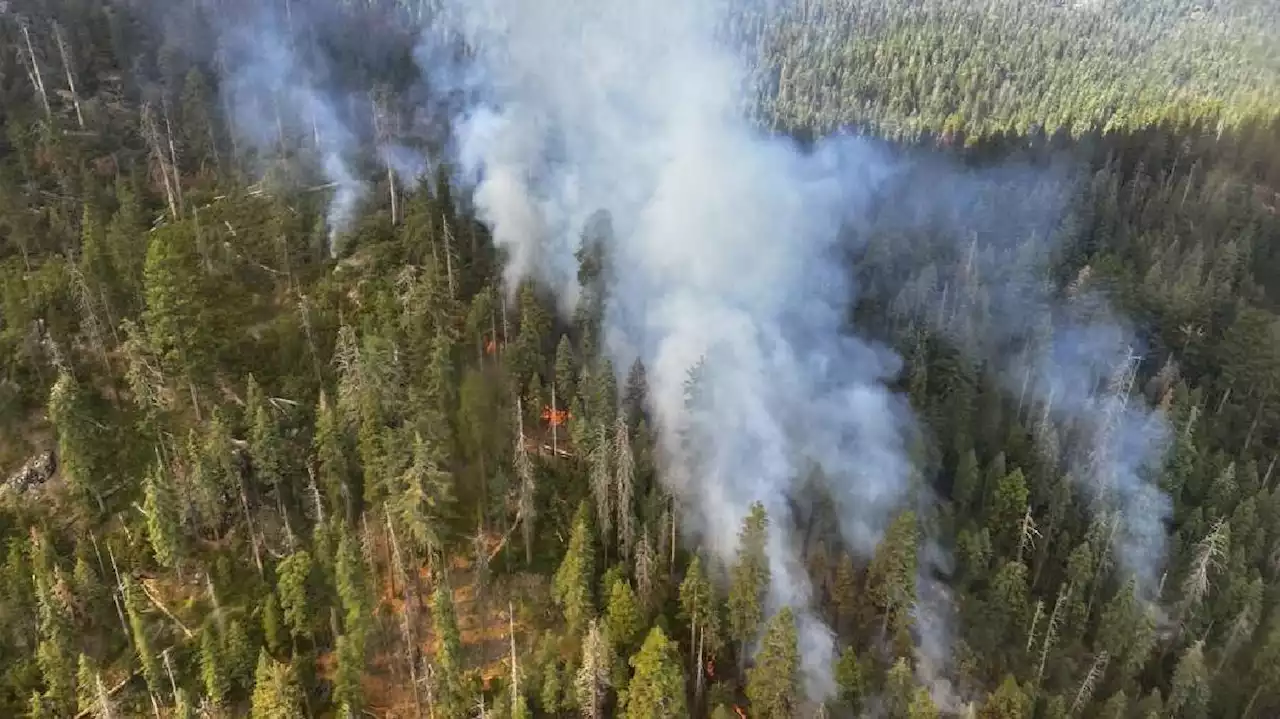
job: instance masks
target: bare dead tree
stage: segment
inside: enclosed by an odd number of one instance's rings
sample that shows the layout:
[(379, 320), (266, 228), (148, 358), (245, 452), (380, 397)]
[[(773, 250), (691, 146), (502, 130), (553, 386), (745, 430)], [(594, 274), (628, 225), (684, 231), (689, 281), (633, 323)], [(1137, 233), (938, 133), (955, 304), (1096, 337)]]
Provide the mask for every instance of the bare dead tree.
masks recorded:
[(419, 679), (417, 667), (417, 645), (414, 629), (417, 613), (414, 598), (416, 593), (412, 587), (395, 532), (389, 508), (385, 508), (385, 518), (388, 542), (391, 549), (391, 571), (393, 579), (398, 576), (404, 593), (404, 609), (401, 613), (401, 631), (404, 648), (404, 660), (408, 670), (413, 693), (414, 704), (419, 717), (423, 715), (422, 701), (419, 690)]
[(615, 478), (615, 491), (617, 518), (616, 526), (622, 556), (630, 560), (635, 541), (635, 520), (632, 508), (634, 489), (634, 477), (635, 467), (629, 430), (624, 417), (618, 416), (615, 421), (614, 436)]
[(518, 658), (514, 624), (514, 611), (513, 604), (509, 602), (508, 612), (509, 624), (510, 655), (511, 673), (511, 704), (513, 712), (518, 705), (520, 696), (519, 679)]
[(1104, 651), (1097, 655), (1093, 664), (1082, 682), (1070, 711), (1070, 715), (1077, 716), (1090, 701), (1097, 684), (1104, 674), (1109, 658), (1108, 653)]
[(1030, 652), (1035, 642), (1036, 634), (1038, 625), (1043, 613), (1044, 604), (1042, 600), (1037, 600), (1035, 604), (1033, 615), (1028, 632), (1025, 651)]
[(51, 109), (42, 75), (31, 38), (29, 26), (23, 19), (19, 23), (25, 42), (27, 55), (22, 57), (28, 76), (39, 96), (47, 118), (51, 119), (52, 115)]
[(610, 472), (610, 449), (606, 427), (598, 425), (595, 433), (594, 444), (588, 457), (590, 466), (590, 487), (595, 501), (598, 527), (602, 544), (608, 556), (608, 538), (613, 528), (613, 504), (614, 496)]
[[(385, 147), (389, 141), (389, 134), (387, 116), (387, 110), (383, 101), (370, 95), (370, 100), (376, 147)], [(398, 193), (396, 183), (396, 176), (389, 153), (385, 153), (383, 158), (388, 182), (390, 200), (391, 218), (392, 227), (397, 225), (399, 220), (398, 203)]]
[(1211, 581), (1211, 574), (1219, 568), (1229, 546), (1229, 524), (1224, 520), (1218, 520), (1207, 535), (1197, 544), (1188, 573), (1182, 585), (1183, 595), (1179, 612), (1181, 624), (1185, 626), (1186, 617), (1198, 607), (1208, 593)]
[(521, 400), (517, 397), (516, 410), (516, 418), (517, 426), (514, 467), (519, 481), (517, 519), (521, 525), (525, 548), (527, 563), (532, 564), (532, 547), (534, 536), (534, 523), (536, 519), (535, 487), (533, 465), (526, 446), (523, 428), (523, 413)]
[(592, 619), (586, 636), (583, 643), (581, 666), (575, 678), (575, 690), (583, 719), (600, 719), (604, 710), (605, 695), (608, 687), (611, 683), (612, 653), (607, 633), (601, 626), (599, 619)]
[(1037, 528), (1032, 515), (1031, 505), (1029, 503), (1020, 526), (1019, 541), (1016, 558), (1021, 561), (1025, 550), (1029, 547), (1034, 550), (1036, 545), (1036, 540), (1041, 537), (1041, 533)]
[(70, 59), (70, 55), (61, 26), (55, 21), (52, 26), (56, 42), (64, 68), (69, 91), (75, 111), (79, 128), (83, 130), (85, 126), (83, 114)]
[(116, 584), (112, 596), (120, 623), (126, 640), (131, 648), (134, 642), (130, 628), (126, 619), (123, 605), (124, 587), (111, 545), (108, 542), (108, 553), (116, 580)]
[(1045, 628), (1045, 633), (1041, 649), (1037, 670), (1036, 681), (1038, 682), (1043, 675), (1046, 665), (1049, 651), (1056, 641), (1057, 637), (1058, 619), (1067, 598), (1073, 589), (1069, 584), (1061, 588)]
[(167, 100), (162, 99), (162, 108), (165, 122), (166, 138), (169, 154), (169, 169), (172, 175), (172, 180), (177, 199), (178, 211), (182, 212), (184, 204), (179, 169), (179, 161), (172, 128), (169, 108)]
[(168, 165), (168, 155), (164, 149), (156, 121), (153, 107), (148, 103), (143, 105), (141, 113), (142, 133), (148, 145), (152, 161), (157, 165), (161, 176), (171, 217), (176, 220), (179, 216), (179, 211), (176, 192)]
[(441, 216), (442, 224), (442, 232), (445, 245), (444, 250), (447, 280), (450, 299), (456, 297), (456, 292), (453, 268), (454, 242), (454, 238), (446, 215), (442, 212)]

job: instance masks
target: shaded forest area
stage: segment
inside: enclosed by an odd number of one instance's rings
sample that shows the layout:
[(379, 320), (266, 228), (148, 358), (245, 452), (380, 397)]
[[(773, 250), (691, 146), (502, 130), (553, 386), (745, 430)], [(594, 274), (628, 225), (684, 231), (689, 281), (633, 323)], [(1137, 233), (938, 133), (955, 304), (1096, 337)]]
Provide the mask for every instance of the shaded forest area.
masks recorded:
[[(1050, 165), (1064, 155), (1083, 168), (1067, 209), (1050, 227), (983, 224), (1001, 212), (973, 210), (973, 226), (948, 225), (968, 254), (926, 222), (906, 230), (872, 222), (860, 251), (858, 320), (906, 358), (899, 385), (925, 426), (914, 455), (919, 483), (940, 497), (933, 516), (901, 512), (869, 561), (853, 555), (833, 533), (830, 507), (811, 513), (804, 559), (823, 615), (838, 632), (837, 694), (818, 705), (800, 687), (795, 619), (787, 610), (765, 617), (767, 515), (744, 516), (738, 562), (721, 568), (678, 540), (679, 511), (660, 479), (643, 366), (613, 367), (599, 352), (609, 264), (603, 243), (585, 243), (578, 278), (596, 297), (565, 319), (545, 286), (503, 287), (502, 259), (442, 162), (413, 185), (371, 159), (360, 170), (374, 185), (332, 257), (325, 209), (330, 189), (316, 168), (316, 138), (279, 133), (267, 149), (245, 147), (232, 132), (215, 65), (189, 46), (209, 34), (144, 15), (138, 3), (9, 1), (0, 13), (0, 438), (0, 535), (0, 715), (36, 717), (357, 716), (820, 717), (1264, 717), (1280, 711), (1280, 120), (1274, 65), (1246, 74), (1224, 46), (1274, 24), (1262, 3), (1214, 4), (1231, 22), (1197, 40), (1172, 67), (1165, 60), (1190, 3), (1159, 3), (1176, 22), (1115, 2), (1116, 34), (1084, 33), (1063, 8), (988, 15), (995, 37), (977, 44), (956, 31), (951, 3), (800, 3), (784, 24), (740, 28), (781, 80), (762, 84), (764, 117), (801, 135), (853, 124), (956, 166)], [(972, 273), (1037, 255), (1051, 236), (1050, 293), (1062, 298), (1103, 294), (1139, 328), (1144, 343), (1123, 394), (1165, 410), (1172, 437), (1158, 484), (1173, 500), (1170, 549), (1156, 602), (1141, 601), (1108, 548), (1113, 526), (1090, 515), (1065, 462), (1089, 438), (1060, 426), (962, 350), (997, 322), (998, 273)], [(441, 141), (411, 121), (410, 37), (386, 6), (340, 10), (333, 20), (389, 39), (379, 61), (344, 63), (335, 83), (367, 93), (368, 124), (429, 149)], [(926, 536), (943, 538), (953, 562), (946, 581), (956, 613), (944, 688), (924, 680), (916, 621)], [(1061, 186), (1023, 183), (1016, 172), (967, 199), (978, 208), (1038, 205)], [(1092, 71), (1119, 45), (1147, 47), (1140, 72)], [(1060, 51), (1000, 40), (1000, 33), (1042, 21)], [(871, 16), (842, 52), (822, 39), (853, 20)], [(322, 50), (335, 58), (368, 56), (333, 41)], [(1178, 93), (1153, 80), (1186, 73)]]

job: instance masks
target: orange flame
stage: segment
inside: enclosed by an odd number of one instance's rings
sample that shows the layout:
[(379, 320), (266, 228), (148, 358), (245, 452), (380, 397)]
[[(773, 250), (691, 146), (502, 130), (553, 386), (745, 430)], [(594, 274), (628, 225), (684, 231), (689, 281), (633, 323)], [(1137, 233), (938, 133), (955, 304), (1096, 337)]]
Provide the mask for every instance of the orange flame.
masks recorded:
[(734, 708), (735, 711), (741, 719), (747, 719), (747, 715), (744, 709), (740, 705), (735, 705)]
[(569, 418), (569, 411), (555, 409), (549, 406), (543, 408), (541, 416), (543, 420), (548, 421), (551, 426), (556, 427), (566, 424)]
[(489, 339), (486, 343), (484, 347), (485, 353), (491, 355), (496, 354), (497, 346), (495, 340)]
[(709, 678), (715, 678), (715, 669), (714, 660), (708, 659), (706, 663), (706, 671)]

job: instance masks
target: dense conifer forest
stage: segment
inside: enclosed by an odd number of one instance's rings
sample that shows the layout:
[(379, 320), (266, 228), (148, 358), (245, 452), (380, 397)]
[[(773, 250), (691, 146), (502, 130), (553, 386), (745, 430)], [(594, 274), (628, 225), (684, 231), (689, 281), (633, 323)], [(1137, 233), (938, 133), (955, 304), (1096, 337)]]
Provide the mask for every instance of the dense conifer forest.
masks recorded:
[[(440, 2), (0, 0), (0, 703), (4, 717), (591, 717), (1197, 718), (1280, 716), (1280, 67), (1277, 8), (1258, 1), (805, 0), (733, 4), (728, 29), (750, 60), (749, 114), (759, 126), (809, 142), (840, 127), (860, 134), (910, 169), (876, 191), (848, 236), (845, 273), (858, 290), (843, 321), (891, 352), (888, 388), (914, 418), (906, 449), (910, 486), (868, 543), (840, 532), (841, 500), (801, 483), (789, 517), (755, 504), (741, 518), (728, 561), (692, 534), (644, 361), (616, 365), (605, 320), (619, 276), (607, 216), (575, 228), (574, 305), (536, 275), (517, 276), (458, 168), (448, 119), (460, 94), (422, 79), (419, 40)], [(223, 26), (260, 4), (300, 39), (298, 56), (325, 58), (325, 83), (352, 135), (338, 138), (304, 97), (277, 83), (256, 107), (266, 131), (246, 136)], [(1104, 315), (1129, 332), (1124, 358), (1067, 392), (1013, 360), (1036, 343), (1076, 348), (1063, 367), (1096, 361), (1081, 332)], [(774, 539), (786, 532), (811, 591), (806, 607), (772, 601)], [(831, 630), (827, 687), (812, 688), (805, 629), (815, 619)], [(1103, 510), (1090, 471), (1118, 466), (1140, 491)], [(336, 199), (351, 185), (322, 159), (340, 141), (364, 192), (344, 211)], [(688, 368), (688, 411), (699, 406), (715, 359)], [(923, 185), (948, 199), (909, 213)]]

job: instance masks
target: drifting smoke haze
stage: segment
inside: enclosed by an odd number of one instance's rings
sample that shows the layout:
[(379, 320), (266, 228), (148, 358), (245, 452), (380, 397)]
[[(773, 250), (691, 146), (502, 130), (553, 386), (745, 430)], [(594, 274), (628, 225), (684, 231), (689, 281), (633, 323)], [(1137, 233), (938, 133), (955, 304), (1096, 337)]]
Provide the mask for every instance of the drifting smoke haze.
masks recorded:
[[(773, 519), (767, 551), (771, 570), (770, 606), (790, 605), (799, 612), (803, 661), (810, 697), (832, 692), (833, 637), (810, 607), (811, 588), (792, 536), (789, 502), (815, 464), (840, 509), (843, 534), (852, 547), (870, 552), (908, 488), (909, 468), (902, 438), (909, 419), (903, 405), (886, 387), (900, 367), (893, 354), (847, 333), (846, 314), (853, 290), (840, 250), (840, 228), (863, 211), (872, 191), (893, 169), (886, 155), (858, 138), (833, 138), (804, 153), (789, 141), (764, 136), (741, 115), (745, 70), (714, 34), (724, 9), (716, 3), (482, 0), (451, 7), (453, 23), (476, 55), (469, 91), (482, 100), (456, 127), (464, 167), (476, 177), (476, 208), (510, 258), (508, 282), (535, 275), (571, 297), (581, 229), (597, 209), (609, 212), (613, 230), (606, 252), (613, 265), (605, 342), (619, 367), (638, 355), (646, 364), (666, 465), (665, 480), (681, 502), (686, 530), (726, 563), (732, 561), (742, 520), (759, 500)], [(686, 408), (686, 379), (701, 361), (700, 400)]]
[[(1049, 468), (1071, 481), (1103, 528), (1123, 574), (1134, 576), (1142, 598), (1155, 601), (1166, 554), (1166, 526), (1172, 511), (1170, 498), (1157, 486), (1168, 443), (1168, 428), (1162, 410), (1148, 406), (1131, 392), (1143, 351), (1142, 340), (1126, 320), (1113, 311), (1087, 266), (1066, 283), (1054, 283), (1049, 274), (1077, 230), (1069, 202), (1081, 185), (1068, 166), (1034, 167), (1013, 164), (977, 172), (935, 162), (926, 162), (900, 174), (901, 184), (884, 195), (891, 208), (869, 222), (872, 233), (886, 238), (927, 237), (933, 246), (927, 249), (900, 242), (879, 247), (880, 257), (861, 268), (865, 277), (896, 262), (915, 268), (896, 285), (881, 288), (896, 295), (895, 311), (916, 316), (950, 339), (972, 362), (993, 368), (1030, 429)], [(921, 267), (910, 256), (950, 257), (951, 264)], [(926, 195), (916, 189), (925, 181), (934, 190)]]

